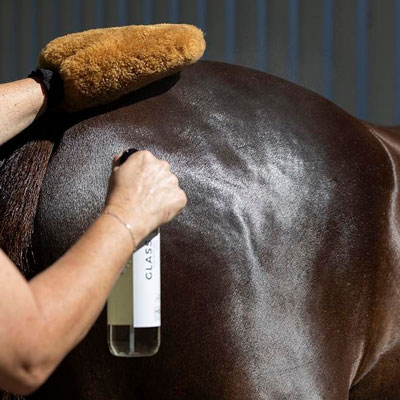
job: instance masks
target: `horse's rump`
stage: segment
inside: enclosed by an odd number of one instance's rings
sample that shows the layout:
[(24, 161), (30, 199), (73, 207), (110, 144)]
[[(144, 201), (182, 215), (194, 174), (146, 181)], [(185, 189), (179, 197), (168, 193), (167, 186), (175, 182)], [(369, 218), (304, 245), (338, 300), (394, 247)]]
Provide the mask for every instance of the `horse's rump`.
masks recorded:
[(169, 161), (188, 197), (188, 205), (182, 213), (161, 229), (162, 258), (162, 343), (159, 355), (146, 359), (123, 359), (112, 357), (107, 350), (105, 312), (101, 315), (88, 335), (66, 358), (49, 380), (32, 398), (83, 399), (230, 399), (301, 398), (322, 398), (329, 392), (332, 398), (346, 397), (355, 372), (355, 364), (371, 321), (371, 294), (384, 253), (385, 223), (393, 176), (387, 156), (379, 143), (361, 123), (321, 97), (290, 83), (264, 73), (220, 63), (201, 62), (186, 69), (178, 76), (166, 79), (121, 100), (118, 104), (69, 117), (64, 122), (70, 124), (52, 155), (43, 183), (36, 215), (33, 245), (37, 261), (46, 268), (77, 240), (102, 208), (113, 155), (129, 147), (150, 150), (158, 157)]

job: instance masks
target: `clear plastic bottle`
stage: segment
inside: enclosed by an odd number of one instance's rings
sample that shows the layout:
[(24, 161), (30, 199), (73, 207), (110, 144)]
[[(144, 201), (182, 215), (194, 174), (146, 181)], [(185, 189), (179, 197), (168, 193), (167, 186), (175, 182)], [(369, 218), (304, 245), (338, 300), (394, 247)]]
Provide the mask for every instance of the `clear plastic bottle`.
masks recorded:
[(130, 257), (118, 280), (114, 286), (108, 298), (107, 305), (107, 314), (108, 344), (111, 354), (122, 357), (142, 357), (156, 354), (160, 345), (161, 305), (160, 294), (160, 230), (159, 228), (139, 244), (138, 248)]

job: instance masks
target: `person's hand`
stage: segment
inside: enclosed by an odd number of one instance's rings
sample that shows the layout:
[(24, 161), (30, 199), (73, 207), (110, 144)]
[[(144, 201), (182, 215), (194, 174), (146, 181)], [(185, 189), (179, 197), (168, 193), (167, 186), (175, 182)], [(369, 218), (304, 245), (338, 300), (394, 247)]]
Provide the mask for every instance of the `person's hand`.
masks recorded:
[(156, 157), (150, 152), (146, 150), (141, 150), (129, 156), (123, 164), (118, 166), (118, 160), (121, 155), (116, 156), (113, 161), (113, 169), (109, 181), (108, 191), (104, 209), (115, 213), (132, 226), (139, 235), (141, 240), (159, 226), (172, 220), (187, 204), (187, 197), (183, 190), (179, 187), (178, 178), (171, 172), (169, 163)]
[(203, 55), (205, 48), (205, 43), (202, 31), (194, 26), (186, 24), (156, 24), (95, 29), (71, 34), (57, 38), (49, 42), (41, 52), (39, 60), (39, 68), (55, 72), (59, 74), (63, 83), (64, 91), (63, 102), (55, 108), (61, 111), (76, 111), (108, 103), (115, 100), (124, 95), (162, 78), (172, 74), (195, 62)]

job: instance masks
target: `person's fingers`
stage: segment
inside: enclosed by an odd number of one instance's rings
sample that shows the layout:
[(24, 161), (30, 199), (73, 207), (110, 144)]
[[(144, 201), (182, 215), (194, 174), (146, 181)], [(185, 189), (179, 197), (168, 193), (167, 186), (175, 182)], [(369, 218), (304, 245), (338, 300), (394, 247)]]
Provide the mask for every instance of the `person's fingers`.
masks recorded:
[[(137, 150), (134, 149), (129, 149), (118, 154), (114, 157), (112, 163), (113, 169), (118, 169), (118, 168), (121, 164), (121, 157), (125, 156), (124, 157), (125, 159), (131, 154)], [(126, 155), (126, 156), (123, 155), (127, 154)]]
[[(179, 186), (179, 179), (171, 170), (171, 164), (165, 160), (158, 159), (148, 150), (138, 150), (134, 156), (129, 157), (136, 149), (130, 149), (115, 156), (113, 160), (114, 170), (111, 177), (113, 177), (106, 203), (118, 205), (125, 214), (127, 220), (132, 221), (136, 219), (139, 208), (143, 218), (143, 225), (147, 224), (146, 229), (152, 231), (155, 227), (170, 221), (186, 206), (187, 200), (186, 194)], [(119, 166), (123, 164), (122, 168)]]
[(137, 152), (138, 152), (138, 150), (134, 148), (129, 148), (129, 149), (125, 151), (122, 155), (120, 160), (120, 164), (124, 163), (126, 161), (130, 158), (130, 156)]
[(116, 165), (118, 160), (122, 155), (124, 152), (120, 152), (122, 153), (118, 153), (115, 157), (114, 155), (113, 161), (113, 165)]
[(179, 181), (177, 176), (172, 173), (170, 175), (170, 179), (173, 184), (177, 186), (179, 186)]
[(124, 153), (122, 152), (113, 157), (112, 164), (112, 170), (115, 171), (119, 168), (118, 161), (122, 155)]

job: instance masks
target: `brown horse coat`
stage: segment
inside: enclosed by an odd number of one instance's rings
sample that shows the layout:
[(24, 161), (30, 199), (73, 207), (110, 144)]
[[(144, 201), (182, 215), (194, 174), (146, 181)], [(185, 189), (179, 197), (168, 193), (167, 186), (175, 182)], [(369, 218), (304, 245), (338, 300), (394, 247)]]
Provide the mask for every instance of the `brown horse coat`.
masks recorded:
[(157, 356), (144, 359), (121, 359), (109, 355), (106, 340), (106, 321), (104, 311), (88, 335), (65, 359), (49, 380), (31, 399), (117, 399), (261, 400), (266, 399), (400, 399), (399, 334), (399, 264), (400, 246), (398, 229), (399, 141), (396, 132), (364, 124), (314, 93), (264, 73), (220, 63), (200, 62), (176, 76), (151, 85), (113, 105), (73, 116), (50, 117), (35, 129), (53, 140), (59, 132), (63, 133), (53, 150), (41, 188), (33, 235), (33, 250), (39, 269), (47, 267), (75, 242), (102, 209), (112, 157), (128, 147), (150, 150), (158, 157), (169, 161), (188, 197), (188, 204), (183, 213), (161, 229), (162, 279), (162, 344)]

